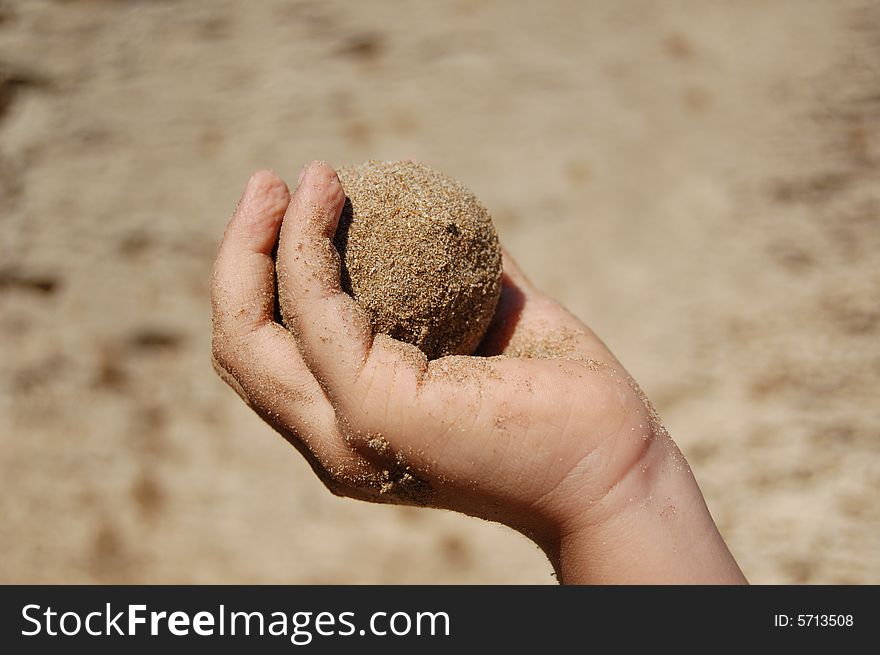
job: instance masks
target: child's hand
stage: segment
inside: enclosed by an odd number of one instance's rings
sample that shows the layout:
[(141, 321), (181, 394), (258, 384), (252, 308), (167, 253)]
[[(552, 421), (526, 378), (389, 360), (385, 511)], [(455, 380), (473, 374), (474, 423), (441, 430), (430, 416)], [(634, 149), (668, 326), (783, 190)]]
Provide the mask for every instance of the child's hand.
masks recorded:
[[(565, 582), (742, 581), (741, 574), (717, 532), (687, 464), (662, 427), (640, 389), (606, 347), (585, 325), (529, 284), (505, 253), (503, 291), (496, 316), (477, 357), (447, 357), (428, 362), (418, 348), (372, 332), (367, 315), (340, 287), (339, 256), (331, 244), (345, 196), (334, 170), (323, 162), (308, 165), (292, 201), (285, 183), (268, 171), (254, 174), (227, 229), (215, 266), (213, 286), (214, 360), (220, 374), (257, 412), (305, 455), (317, 474), (334, 493), (380, 502), (397, 502), (448, 508), (507, 524), (530, 536), (544, 549)], [(276, 267), (272, 255), (277, 243), (278, 306), (292, 332), (276, 323)]]

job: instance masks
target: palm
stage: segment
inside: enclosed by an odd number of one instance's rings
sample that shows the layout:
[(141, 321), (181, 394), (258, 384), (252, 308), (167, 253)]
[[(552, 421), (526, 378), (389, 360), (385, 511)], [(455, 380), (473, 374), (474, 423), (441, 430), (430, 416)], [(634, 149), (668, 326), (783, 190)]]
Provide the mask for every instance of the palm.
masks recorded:
[[(400, 480), (388, 480), (381, 489), (396, 500), (407, 502), (425, 502), (511, 523), (511, 517), (493, 515), (493, 498), (501, 496), (519, 506), (534, 506), (548, 500), (570, 474), (589, 477), (586, 487), (581, 479), (578, 486), (599, 498), (614, 484), (646, 447), (647, 424), (638, 394), (619, 364), (589, 329), (555, 302), (533, 289), (505, 252), (505, 280), (498, 311), (476, 357), (447, 357), (427, 363), (424, 371), (408, 371), (400, 361), (375, 373), (385, 379), (367, 381), (372, 407), (381, 408), (381, 418), (366, 413), (358, 418), (372, 427), (365, 438), (348, 438), (356, 451)], [(619, 433), (622, 422), (634, 419), (645, 427), (627, 445), (608, 438)], [(616, 449), (617, 456), (612, 466), (593, 467), (590, 460), (609, 461), (598, 449)], [(411, 348), (379, 338), (380, 347), (405, 352)]]

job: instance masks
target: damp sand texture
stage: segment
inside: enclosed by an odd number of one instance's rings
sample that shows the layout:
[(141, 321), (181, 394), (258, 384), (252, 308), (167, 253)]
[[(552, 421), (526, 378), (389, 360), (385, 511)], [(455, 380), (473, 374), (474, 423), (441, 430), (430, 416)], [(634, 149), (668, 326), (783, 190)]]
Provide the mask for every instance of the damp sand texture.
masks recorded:
[(340, 167), (338, 174), (347, 198), (333, 242), (341, 257), (341, 285), (368, 313), (375, 331), (418, 346), (431, 359), (453, 354), (469, 355), (477, 348), (495, 312), (501, 288), (502, 259), (497, 235), (488, 212), (471, 191), (453, 179), (421, 163), (407, 161), (389, 162), (369, 161), (356, 166)]

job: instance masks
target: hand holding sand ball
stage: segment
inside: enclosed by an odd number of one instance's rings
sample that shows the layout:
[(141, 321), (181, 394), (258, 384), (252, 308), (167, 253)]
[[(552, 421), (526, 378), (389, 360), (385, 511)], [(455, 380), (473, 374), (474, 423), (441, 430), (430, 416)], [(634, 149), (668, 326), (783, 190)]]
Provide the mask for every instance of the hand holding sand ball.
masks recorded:
[(292, 197), (281, 178), (264, 171), (252, 176), (222, 241), (213, 278), (214, 358), (218, 372), (254, 410), (297, 447), (332, 492), (365, 500), (447, 508), (509, 525), (530, 537), (545, 551), (563, 582), (745, 582), (707, 510), (691, 471), (636, 383), (592, 331), (559, 305), (534, 288), (505, 252), (498, 276), (497, 238), (485, 210), (464, 187), (422, 165), (400, 162), (341, 169), (341, 178), (326, 162), (308, 164)]

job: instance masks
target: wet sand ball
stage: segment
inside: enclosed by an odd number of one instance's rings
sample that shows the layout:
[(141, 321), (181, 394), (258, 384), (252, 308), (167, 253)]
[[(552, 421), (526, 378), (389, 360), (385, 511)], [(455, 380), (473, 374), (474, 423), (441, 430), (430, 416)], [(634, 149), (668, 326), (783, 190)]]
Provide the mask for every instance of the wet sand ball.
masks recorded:
[(337, 170), (347, 198), (334, 241), (342, 262), (342, 286), (369, 314), (375, 331), (416, 345), (431, 359), (452, 354), (471, 354), (479, 344), (493, 316), (500, 295), (501, 257), (498, 239), (489, 214), (472, 192), (455, 180), (420, 163), (371, 161)]

